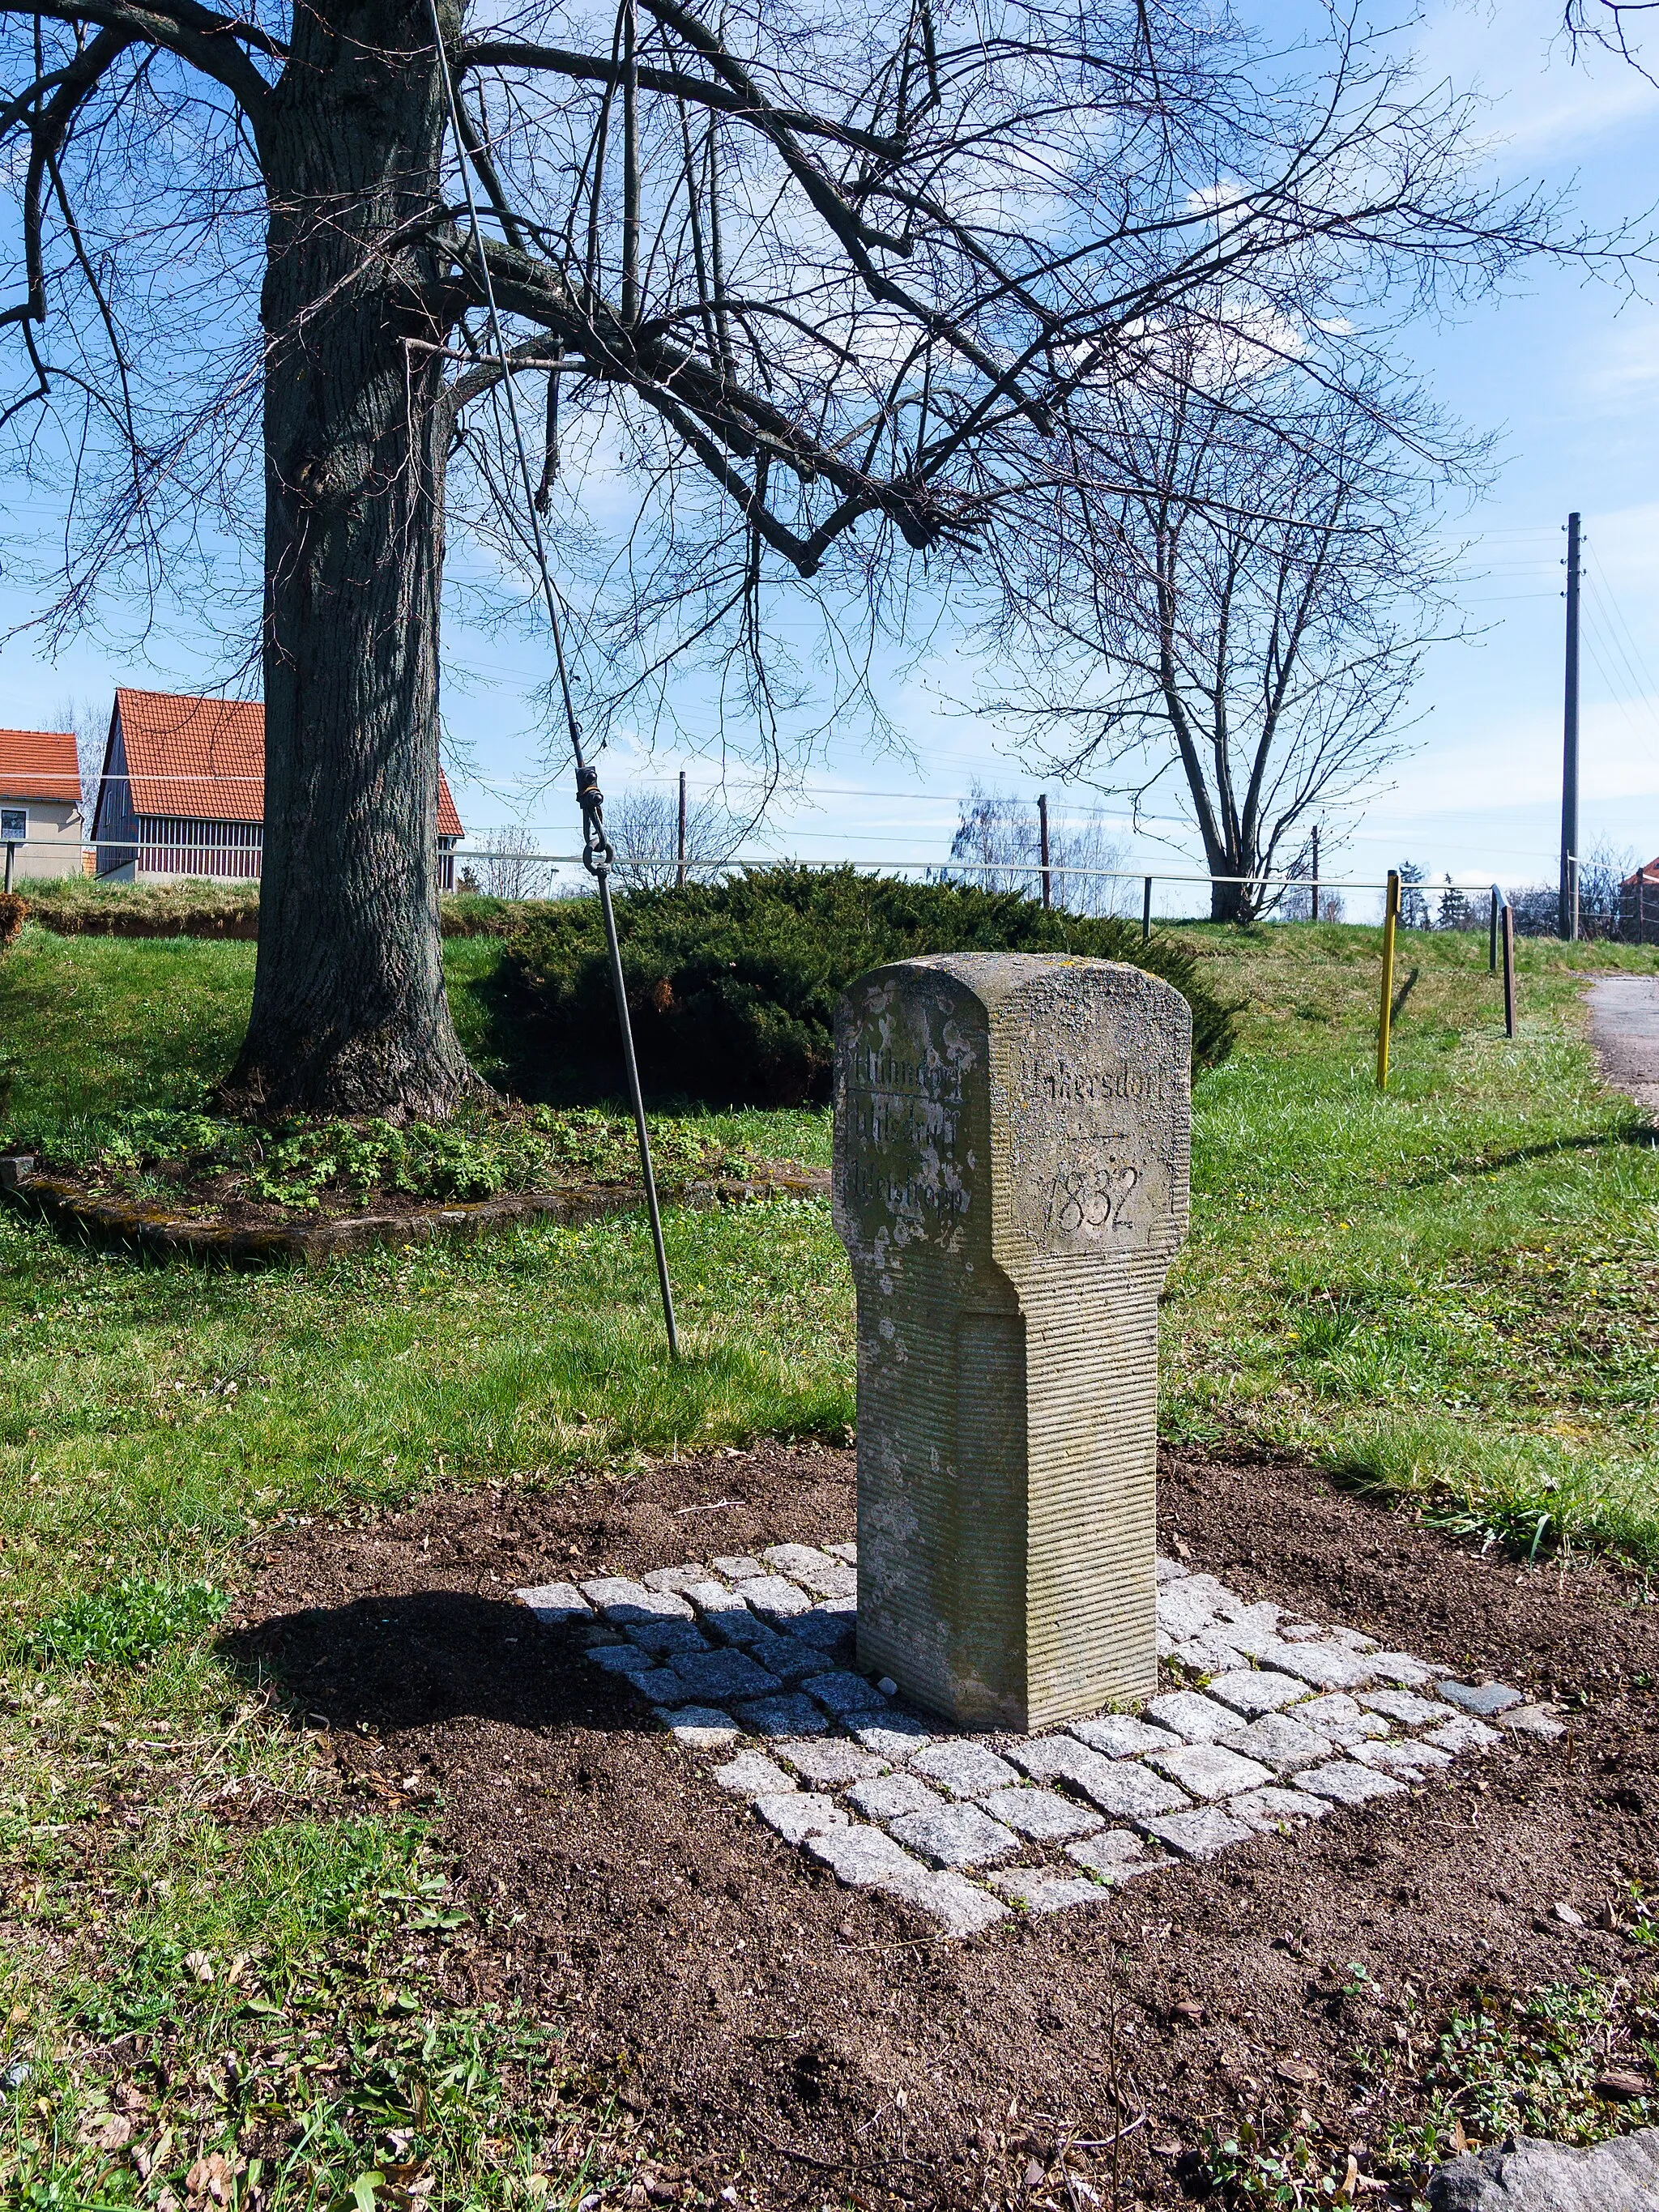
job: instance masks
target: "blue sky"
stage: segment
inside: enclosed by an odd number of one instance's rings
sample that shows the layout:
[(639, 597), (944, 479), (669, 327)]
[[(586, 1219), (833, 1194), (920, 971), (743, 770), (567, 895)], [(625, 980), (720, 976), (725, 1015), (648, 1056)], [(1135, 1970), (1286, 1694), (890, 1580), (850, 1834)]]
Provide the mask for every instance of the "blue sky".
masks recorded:
[[(1403, 855), (1468, 880), (1532, 881), (1553, 877), (1559, 811), (1563, 523), (1570, 507), (1583, 512), (1588, 547), (1583, 726), (1583, 840), (1659, 852), (1659, 308), (1568, 270), (1536, 266), (1509, 297), (1480, 305), (1456, 325), (1415, 330), (1407, 350), (1440, 400), (1474, 427), (1501, 433), (1504, 467), (1464, 533), (1478, 540), (1462, 600), (1485, 636), (1436, 649), (1419, 696), (1418, 749), (1366, 802), (1328, 861), (1328, 872), (1373, 878)], [(1659, 90), (1610, 56), (1571, 62), (1549, 0), (1518, 0), (1501, 11), (1465, 5), (1433, 9), (1419, 45), (1434, 71), (1485, 88), (1496, 161), (1505, 174), (1574, 183), (1577, 213), (1604, 225), (1659, 204)], [(947, 640), (934, 666), (890, 688), (886, 704), (908, 743), (909, 757), (875, 754), (857, 730), (834, 739), (810, 780), (810, 799), (781, 811), (765, 833), (768, 849), (809, 857), (928, 858), (945, 852), (959, 801), (975, 779), (1029, 794), (1036, 790), (996, 731), (944, 706), (955, 660)], [(547, 849), (573, 850), (574, 808), (544, 784), (532, 697), (550, 671), (538, 639), (485, 636), (451, 626), (446, 717), (457, 744), (456, 793), (470, 831), (518, 819), (536, 830)], [(0, 649), (0, 722), (40, 726), (68, 693), (106, 699), (116, 680), (184, 686), (209, 656), (203, 639), (177, 631), (143, 659), (90, 639), (48, 660), (27, 635)], [(605, 763), (608, 785), (672, 781), (682, 759), (621, 742)], [(1195, 857), (1176, 831), (1175, 844), (1132, 839), (1128, 865), (1179, 871)], [(1196, 892), (1171, 884), (1158, 898), (1163, 911), (1192, 910)], [(0, 581), (0, 629), (27, 611)], [(690, 758), (694, 788), (714, 783), (713, 763)], [(1056, 812), (1093, 802), (1049, 786)], [(1372, 902), (1356, 894), (1349, 909), (1358, 918)]]

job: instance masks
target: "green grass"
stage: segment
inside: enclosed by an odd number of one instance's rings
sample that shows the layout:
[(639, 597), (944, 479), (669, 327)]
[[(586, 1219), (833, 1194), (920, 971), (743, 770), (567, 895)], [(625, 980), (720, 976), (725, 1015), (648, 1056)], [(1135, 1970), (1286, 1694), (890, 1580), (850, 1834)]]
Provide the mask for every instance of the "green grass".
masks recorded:
[(1517, 1038), (1507, 1042), (1483, 936), (1402, 936), (1399, 976), (1420, 970), (1396, 1030), (1390, 1092), (1374, 1088), (1376, 932), (1325, 927), (1194, 933), (1246, 1007), (1234, 1060), (1201, 1080), (1194, 1105), (1193, 1233), (1165, 1302), (1162, 1423), (1166, 1435), (1224, 1447), (1247, 1442), (1310, 1458), (1351, 1478), (1413, 1497), (1444, 1522), (1545, 1548), (1565, 1539), (1606, 1543), (1644, 1562), (1659, 1561), (1659, 1366), (1651, 1355), (1659, 1310), (1659, 1153), (1634, 1106), (1598, 1085), (1573, 966), (1659, 970), (1652, 951), (1522, 945)]
[[(848, 1434), (854, 1410), (850, 1280), (823, 1204), (788, 1199), (735, 1212), (666, 1217), (686, 1359), (665, 1362), (649, 1248), (639, 1220), (518, 1228), (477, 1245), (381, 1250), (307, 1268), (236, 1276), (89, 1255), (0, 1212), (0, 1858), (15, 1936), (0, 1967), (0, 2062), (36, 2069), (0, 2106), (0, 2197), (39, 2208), (152, 2204), (213, 2155), (263, 2212), (374, 2212), (429, 2171), (446, 2203), (573, 2203), (631, 2150), (604, 2083), (570, 2081), (534, 2021), (470, 2002), (453, 1972), (458, 1950), (490, 1939), (413, 1816), (366, 1809), (212, 1653), (210, 1618), (252, 1528), (286, 1514), (370, 1515), (442, 1485), (541, 1484), (658, 1451), (778, 1433)], [(1304, 927), (1188, 933), (1219, 997), (1243, 1003), (1239, 1049), (1195, 1093), (1193, 1231), (1164, 1301), (1162, 1428), (1170, 1437), (1289, 1453), (1409, 1498), (1441, 1520), (1533, 1546), (1596, 1542), (1659, 1563), (1659, 1156), (1630, 1104), (1597, 1086), (1572, 966), (1659, 967), (1654, 956), (1522, 945), (1520, 1036), (1506, 1042), (1480, 938), (1402, 939), (1401, 976), (1419, 967), (1396, 1031), (1395, 1089), (1380, 1098), (1371, 1079), (1376, 933)], [(0, 965), (0, 1020), (13, 1119), (60, 1121), (196, 1096), (229, 1065), (247, 1000), (254, 947), (234, 942), (55, 938), (30, 927)], [(458, 1024), (481, 1066), (514, 1064), (500, 1026), (496, 941), (451, 939), (445, 951)], [(755, 1113), (692, 1117), (720, 1141), (797, 1160), (828, 1158), (827, 1116)], [(224, 1790), (269, 1795), (258, 1824), (234, 1828), (214, 1810)], [(1488, 2036), (1474, 2055), (1495, 2080), (1514, 2053)], [(107, 2048), (139, 2016), (137, 2045)]]

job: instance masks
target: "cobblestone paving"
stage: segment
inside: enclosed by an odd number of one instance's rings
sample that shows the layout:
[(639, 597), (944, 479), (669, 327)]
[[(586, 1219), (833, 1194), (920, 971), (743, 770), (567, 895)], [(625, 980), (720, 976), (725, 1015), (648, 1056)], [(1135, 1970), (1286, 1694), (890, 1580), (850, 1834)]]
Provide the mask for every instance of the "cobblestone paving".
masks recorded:
[(1153, 1698), (1139, 1717), (1110, 1713), (1030, 1738), (951, 1735), (856, 1672), (856, 1547), (781, 1545), (757, 1558), (734, 1557), (517, 1593), (539, 1620), (585, 1636), (592, 1663), (625, 1679), (719, 1789), (750, 1804), (757, 1818), (853, 1887), (870, 1887), (920, 1906), (954, 1935), (974, 1933), (1017, 1909), (1042, 1913), (1088, 1910), (1120, 1885), (1175, 1860), (1205, 1860), (1264, 1832), (1293, 1832), (1338, 1807), (1378, 1804), (1506, 1740), (1528, 1744), (1563, 1733), (1556, 1714), (1502, 1682), (1461, 1683), (1352, 1631), (1295, 1618), (1272, 1603), (1248, 1603), (1212, 1577), (1158, 1560), (1158, 1652), (1167, 1670), (1189, 1685)]

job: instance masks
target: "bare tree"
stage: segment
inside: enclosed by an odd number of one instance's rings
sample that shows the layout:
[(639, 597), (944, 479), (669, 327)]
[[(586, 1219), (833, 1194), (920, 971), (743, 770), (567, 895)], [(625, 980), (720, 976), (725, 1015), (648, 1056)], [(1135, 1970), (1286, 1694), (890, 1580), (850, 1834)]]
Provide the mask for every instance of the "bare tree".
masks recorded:
[(109, 710), (83, 695), (64, 695), (52, 711), (53, 727), (73, 733), (76, 738), (83, 818), (90, 836), (108, 732)]
[[(608, 831), (617, 853), (616, 874), (629, 889), (666, 889), (678, 883), (679, 869), (678, 804), (668, 793), (635, 787), (623, 790), (611, 800), (607, 817)], [(686, 827), (686, 871), (688, 880), (708, 881), (717, 878), (732, 864), (746, 826), (712, 793), (688, 807)]]
[(1202, 333), (1150, 352), (1140, 379), (1102, 399), (1073, 487), (1045, 503), (1029, 502), (1005, 536), (996, 639), (1024, 672), (1023, 686), (995, 701), (1046, 768), (1130, 797), (1137, 809), (1170, 786), (1198, 835), (1212, 879), (1212, 918), (1243, 921), (1272, 910), (1281, 894), (1262, 879), (1285, 872), (1310, 813), (1338, 808), (1403, 748), (1404, 710), (1426, 642), (1452, 629), (1442, 587), (1451, 557), (1439, 544), (1435, 474), (1419, 457), (1437, 450), (1441, 474), (1477, 471), (1480, 448), (1450, 434), (1413, 397), (1373, 375), (1350, 389), (1334, 384), (1305, 398), (1271, 346), (1254, 340), (1221, 349)]
[[(118, 582), (141, 617), (199, 574), (246, 607), (229, 545), (263, 505), (257, 562), (267, 775), (260, 941), (250, 1026), (227, 1095), (255, 1107), (441, 1113), (473, 1084), (444, 998), (437, 920), (438, 651), (445, 522), (489, 528), (528, 574), (540, 555), (529, 507), (511, 501), (508, 362), (545, 392), (536, 457), (555, 565), (615, 585), (583, 663), (588, 715), (702, 652), (732, 674), (737, 707), (771, 731), (791, 690), (774, 601), (806, 579), (836, 638), (868, 638), (912, 554), (928, 556), (935, 588), (1014, 487), (1051, 477), (1067, 411), (1091, 380), (1123, 374), (1149, 320), (1200, 311), (1224, 270), (1230, 303), (1317, 326), (1335, 300), (1401, 282), (1479, 279), (1539, 233), (1536, 209), (1504, 204), (1466, 183), (1468, 111), (1349, 32), (1287, 65), (1208, 10), (1194, 18), (1166, 0), (884, 0), (840, 15), (778, 0), (512, 0), (470, 22), (465, 0), (0, 0), (0, 141), (19, 216), (0, 258), (0, 318), (16, 371), (0, 403), (16, 470), (64, 501), (66, 557), (38, 617), (59, 633)], [(600, 518), (631, 484), (638, 498), (607, 538)]]
[[(1038, 813), (1027, 801), (974, 784), (951, 842), (951, 859), (975, 865), (945, 877), (995, 891), (1016, 891), (1035, 897), (1040, 891), (1041, 834)], [(1121, 871), (1127, 866), (1128, 848), (1097, 808), (1081, 818), (1054, 817), (1050, 824), (1049, 854), (1053, 903), (1087, 916), (1123, 914), (1133, 896), (1109, 874), (1074, 873), (1071, 871)]]
[(539, 841), (526, 828), (515, 825), (491, 830), (479, 840), (471, 873), (477, 889), (484, 896), (504, 900), (521, 900), (548, 896), (551, 873), (548, 864), (535, 858)]

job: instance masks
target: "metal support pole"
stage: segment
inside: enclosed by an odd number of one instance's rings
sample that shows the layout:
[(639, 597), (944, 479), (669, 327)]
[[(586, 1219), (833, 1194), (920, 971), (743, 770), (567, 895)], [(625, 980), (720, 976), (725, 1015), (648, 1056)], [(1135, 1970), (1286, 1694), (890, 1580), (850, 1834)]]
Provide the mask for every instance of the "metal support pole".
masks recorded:
[(1311, 858), (1310, 921), (1317, 924), (1320, 918), (1320, 828), (1316, 824), (1311, 830)]
[(1570, 913), (1569, 941), (1577, 942), (1580, 934), (1579, 916), (1579, 861), (1575, 853), (1569, 859)]
[(1515, 1032), (1514, 912), (1511, 905), (1505, 901), (1502, 917), (1505, 1035), (1513, 1039)]
[(1376, 1088), (1386, 1092), (1389, 1080), (1395, 940), (1401, 903), (1401, 878), (1397, 871), (1388, 872), (1383, 924), (1382, 976), (1376, 1061)]
[(1644, 865), (1638, 873), (1638, 944), (1644, 945), (1646, 942), (1645, 929), (1644, 892), (1646, 868)]
[(1142, 943), (1149, 942), (1152, 932), (1152, 908), (1154, 878), (1148, 874), (1144, 879), (1142, 921)]
[(1494, 884), (1491, 888), (1491, 907), (1489, 933), (1489, 972), (1495, 975), (1498, 971), (1500, 908), (1503, 902), (1498, 886)]
[(1565, 940), (1577, 938), (1576, 902), (1570, 878), (1578, 847), (1580, 556), (1580, 515), (1576, 511), (1568, 516), (1568, 534), (1564, 705), (1564, 737), (1559, 933)]
[(1038, 805), (1042, 902), (1045, 909), (1052, 906), (1052, 883), (1050, 869), (1050, 847), (1047, 795), (1039, 794)]
[(684, 888), (687, 878), (687, 773), (682, 769), (678, 779), (678, 793), (677, 887)]
[(12, 890), (15, 847), (15, 842), (8, 839), (5, 848), (4, 876), (4, 891), (9, 894)]

